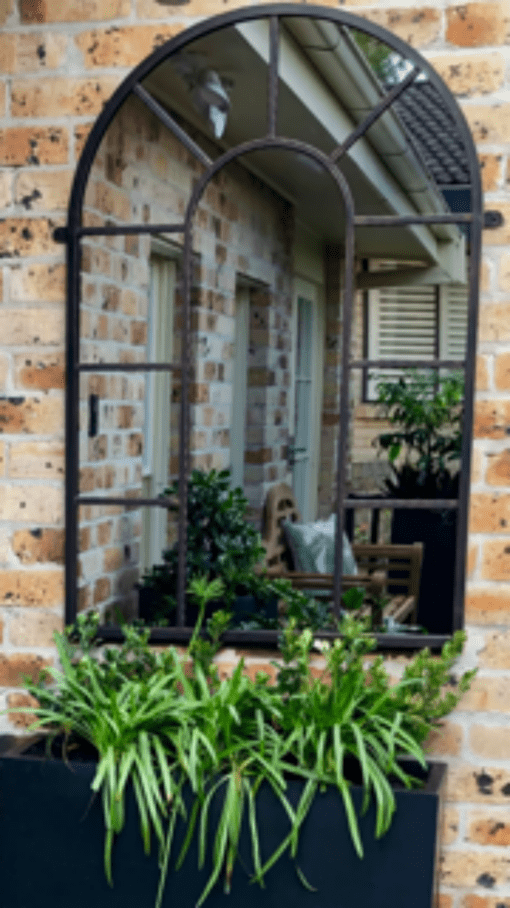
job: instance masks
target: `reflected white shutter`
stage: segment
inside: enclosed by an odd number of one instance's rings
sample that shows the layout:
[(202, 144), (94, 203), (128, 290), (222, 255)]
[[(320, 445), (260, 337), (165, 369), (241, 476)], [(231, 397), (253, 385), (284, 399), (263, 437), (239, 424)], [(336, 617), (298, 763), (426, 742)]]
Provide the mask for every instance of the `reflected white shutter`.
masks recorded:
[(447, 359), (464, 359), (466, 350), (467, 324), (468, 289), (466, 285), (446, 285), (440, 288), (440, 357)]
[[(424, 285), (415, 287), (383, 288), (369, 292), (368, 313), (369, 332), (368, 337), (368, 355), (370, 359), (387, 359), (403, 358), (416, 360), (434, 358), (437, 340), (437, 287)], [(399, 374), (399, 370), (384, 370), (384, 372), (370, 373), (368, 384), (368, 400), (375, 400), (377, 396), (376, 387), (379, 380), (395, 377)]]
[[(415, 287), (381, 288), (369, 292), (368, 313), (368, 358), (373, 359), (389, 359), (402, 358), (414, 360), (439, 358), (450, 359), (463, 359), (465, 354), (467, 327), (467, 311), (468, 289), (466, 285), (445, 285), (441, 287), (423, 285)], [(367, 382), (368, 400), (375, 400), (377, 396), (376, 387), (379, 380), (397, 377), (400, 370), (385, 370), (371, 373)]]

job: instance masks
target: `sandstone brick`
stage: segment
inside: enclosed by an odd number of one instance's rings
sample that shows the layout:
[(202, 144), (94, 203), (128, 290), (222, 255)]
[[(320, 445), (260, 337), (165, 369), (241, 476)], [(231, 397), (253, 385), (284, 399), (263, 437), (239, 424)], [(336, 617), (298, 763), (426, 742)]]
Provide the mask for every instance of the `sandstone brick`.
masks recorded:
[(510, 753), (510, 728), (473, 724), (469, 730), (469, 744), (473, 753), (480, 757), (491, 759), (503, 760), (507, 760)]
[(5, 391), (7, 378), (9, 371), (9, 363), (8, 359), (4, 356), (0, 356), (0, 390)]
[(500, 183), (502, 176), (502, 155), (491, 153), (484, 153), (479, 155), (479, 161), (481, 170), (482, 186), (484, 192), (490, 192), (496, 190)]
[(453, 899), (451, 895), (443, 892), (438, 892), (434, 908), (453, 908)]
[(497, 486), (503, 486), (510, 485), (510, 450), (506, 449), (501, 452), (494, 453), (488, 452), (487, 457), (487, 467), (485, 480), (488, 485)]
[(122, 549), (113, 547), (104, 551), (103, 560), (104, 570), (108, 573), (116, 571), (122, 566), (124, 559)]
[(414, 47), (423, 47), (429, 45), (439, 37), (441, 29), (441, 15), (438, 9), (427, 7), (400, 8), (396, 7), (388, 9), (374, 8), (363, 11), (363, 17), (388, 29), (394, 34)]
[(65, 61), (67, 49), (67, 36), (59, 33), (30, 32), (32, 33), (13, 33), (0, 35), (0, 69), (9, 74), (29, 73), (59, 68)]
[(63, 629), (63, 622), (61, 618), (49, 612), (36, 610), (17, 614), (10, 619), (9, 626), (9, 638), (11, 643), (16, 646), (35, 647), (51, 647), (54, 643), (54, 633)]
[(51, 665), (51, 660), (30, 654), (19, 654), (10, 656), (0, 655), (0, 685), (7, 687), (11, 687), (24, 686), (24, 678), (28, 676), (35, 681), (39, 678), (41, 671)]
[(11, 112), (14, 117), (53, 117), (98, 115), (103, 106), (118, 85), (120, 77), (102, 75), (96, 79), (87, 79), (60, 77), (47, 77), (43, 79), (13, 80), (11, 91)]
[(491, 143), (506, 142), (510, 135), (510, 104), (503, 102), (488, 104), (463, 104), (463, 111), (476, 143)]
[(61, 606), (63, 601), (64, 587), (64, 576), (61, 570), (5, 570), (0, 573), (0, 602), (5, 606)]
[(20, 0), (20, 16), (22, 23), (29, 24), (47, 22), (74, 22), (99, 20), (97, 21), (109, 20), (128, 16), (130, 12), (130, 0)]
[(448, 770), (446, 800), (454, 803), (463, 802), (510, 805), (510, 773), (509, 769), (494, 768), (488, 765), (482, 767), (468, 764), (458, 765), (451, 763)]
[[(481, 668), (498, 669), (510, 669), (510, 630), (497, 630), (486, 635), (484, 648), (478, 654), (478, 660)], [(509, 596), (508, 608), (510, 613), (510, 598)]]
[(59, 248), (53, 239), (53, 232), (56, 227), (61, 225), (55, 220), (49, 219), (7, 218), (0, 222), (0, 257), (18, 257), (35, 256), (60, 253)]
[(461, 908), (510, 908), (510, 897), (505, 897), (500, 895), (488, 897), (473, 894), (469, 894), (461, 901)]
[(16, 692), (8, 694), (7, 699), (7, 705), (9, 709), (8, 717), (11, 723), (18, 728), (27, 728), (34, 722), (36, 717), (33, 713), (20, 711), (28, 708), (32, 708), (38, 705), (38, 701), (30, 695)]
[(82, 123), (77, 126), (74, 131), (75, 160), (78, 161), (82, 153), (84, 146), (94, 122), (94, 121), (87, 123)]
[(96, 208), (104, 214), (108, 215), (112, 215), (123, 220), (129, 220), (131, 213), (131, 199), (128, 193), (109, 184), (98, 180), (95, 186), (95, 197), (94, 204)]
[(479, 341), (503, 341), (510, 340), (510, 303), (506, 302), (501, 303), (482, 305), (480, 310), (479, 323)]
[(510, 241), (510, 203), (499, 201), (492, 206), (502, 215), (502, 226), (496, 229), (485, 231), (484, 236), (484, 247), (507, 245)]
[(510, 495), (493, 495), (481, 493), (474, 493), (471, 495), (470, 508), (470, 531), (476, 533), (498, 533), (510, 532)]
[(59, 126), (57, 127), (11, 127), (0, 130), (0, 165), (5, 166), (20, 166), (46, 164), (67, 164), (69, 151), (69, 140), (67, 130)]
[(63, 491), (59, 488), (36, 486), (1, 486), (0, 491), (0, 520), (13, 520), (34, 525), (45, 524), (61, 524), (63, 517)]
[(0, 174), (0, 209), (9, 207), (13, 201), (13, 197), (12, 174), (7, 171), (2, 171)]
[(81, 32), (75, 39), (76, 43), (83, 55), (86, 68), (115, 66), (132, 67), (149, 55), (152, 51), (180, 32), (186, 26), (176, 23), (169, 25), (147, 26), (129, 26), (104, 29), (97, 29)]
[(480, 886), (492, 887), (507, 885), (510, 880), (510, 874), (508, 862), (502, 856), (477, 852), (448, 850), (443, 853), (441, 862), (440, 875), (440, 882), (450, 887), (461, 888)]
[[(148, 19), (152, 18), (161, 19), (165, 17), (165, 12), (158, 0), (137, 0), (136, 5), (136, 13), (138, 19)], [(187, 16), (206, 16), (218, 13), (218, 7), (217, 0), (190, 0), (186, 5), (185, 9)], [(225, 12), (229, 8), (233, 9), (247, 4), (246, 0), (241, 0), (234, 3), (232, 0), (227, 0), (223, 8)], [(269, 0), (263, 0), (263, 2), (269, 2)]]
[(490, 93), (497, 90), (503, 86), (505, 75), (505, 57), (500, 53), (495, 53), (470, 55), (450, 54), (429, 57), (428, 60), (448, 86), (453, 94), (463, 96), (473, 96)]
[(459, 825), (459, 813), (456, 807), (449, 805), (445, 805), (443, 809), (441, 836), (441, 841), (442, 845), (449, 845), (454, 843), (458, 839)]
[(488, 815), (487, 812), (481, 813), (478, 811), (470, 814), (468, 825), (468, 839), (481, 845), (498, 846), (510, 846), (510, 820), (507, 812), (503, 813), (499, 813), (495, 812)]
[(13, 550), (21, 563), (28, 564), (52, 562), (60, 564), (64, 564), (64, 545), (65, 537), (63, 529), (39, 528), (29, 530), (19, 530), (14, 534), (12, 544)]
[(445, 721), (441, 728), (436, 729), (430, 733), (426, 743), (427, 753), (433, 757), (438, 757), (446, 755), (458, 756), (462, 747), (463, 735), (463, 731), (461, 726), (453, 722)]
[(99, 578), (94, 585), (93, 600), (95, 606), (102, 602), (108, 599), (111, 594), (111, 584), (108, 578)]
[(20, 205), (28, 211), (35, 211), (44, 210), (51, 211), (67, 208), (71, 183), (73, 175), (71, 171), (45, 171), (29, 172), (25, 171), (20, 174), (16, 182), (15, 195), (16, 204)]
[(474, 624), (488, 625), (495, 624), (502, 624), (510, 622), (510, 594), (504, 592), (499, 590), (469, 589), (466, 599), (465, 608), (466, 619)]
[(64, 414), (63, 409), (63, 401), (61, 396), (43, 398), (26, 398), (20, 397), (0, 398), (0, 433), (14, 433), (51, 434), (62, 430)]
[(468, 3), (461, 6), (453, 7), (447, 10), (447, 25), (446, 38), (449, 42), (458, 46), (469, 47), (488, 45), (502, 45), (510, 42), (510, 10), (507, 0), (500, 2)]
[(462, 698), (459, 704), (459, 710), (471, 712), (493, 712), (510, 713), (510, 686), (506, 678), (500, 678), (486, 677), (478, 675), (473, 681), (470, 689)]
[(510, 255), (504, 253), (500, 259), (498, 270), (498, 289), (505, 291), (510, 289)]
[(55, 354), (43, 354), (37, 357), (25, 354), (15, 357), (15, 381), (16, 387), (40, 390), (59, 389), (65, 389), (65, 357), (63, 353)]
[[(10, 278), (10, 287), (11, 301), (59, 303), (65, 299), (65, 264), (45, 264), (35, 263), (28, 265), (16, 265), (11, 269)], [(62, 313), (55, 313), (62, 325), (64, 319)], [(35, 325), (38, 320), (32, 315)], [(63, 330), (59, 338), (63, 341)]]
[(489, 375), (488, 370), (487, 357), (481, 355), (477, 355), (476, 360), (476, 390), (483, 391), (489, 390)]
[(482, 579), (497, 580), (506, 580), (510, 579), (510, 542), (507, 540), (492, 539), (483, 543), (481, 575)]
[(476, 402), (474, 412), (474, 438), (504, 439), (508, 436), (510, 427), (510, 401), (504, 400), (480, 400)]
[(0, 0), (0, 25), (3, 25), (14, 10), (14, 0)]
[(495, 360), (494, 373), (495, 387), (499, 390), (506, 390), (510, 389), (510, 353), (504, 353), (497, 356)]
[(64, 472), (64, 450), (61, 442), (32, 442), (11, 443), (10, 452), (9, 474), (13, 479), (62, 479)]
[(63, 345), (65, 330), (63, 312), (53, 309), (35, 309), (7, 310), (0, 310), (0, 336), (4, 345)]

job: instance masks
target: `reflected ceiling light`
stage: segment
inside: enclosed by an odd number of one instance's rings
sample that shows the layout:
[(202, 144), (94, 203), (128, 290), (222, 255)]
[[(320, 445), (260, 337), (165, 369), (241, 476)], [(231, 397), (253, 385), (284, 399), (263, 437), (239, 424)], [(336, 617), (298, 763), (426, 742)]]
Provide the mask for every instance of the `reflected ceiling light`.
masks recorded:
[(198, 75), (192, 90), (192, 97), (194, 105), (199, 112), (207, 118), (217, 140), (222, 137), (225, 131), (230, 104), (230, 100), (226, 88), (217, 72), (209, 69), (204, 71)]

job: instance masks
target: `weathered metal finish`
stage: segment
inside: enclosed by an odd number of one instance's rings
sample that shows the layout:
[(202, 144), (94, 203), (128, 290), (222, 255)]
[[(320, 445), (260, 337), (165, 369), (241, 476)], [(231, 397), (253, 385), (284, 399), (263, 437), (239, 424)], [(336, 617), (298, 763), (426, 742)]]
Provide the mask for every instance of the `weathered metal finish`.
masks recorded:
[(440, 359), (433, 359), (427, 360), (398, 358), (399, 359), (359, 359), (351, 361), (351, 368), (355, 369), (378, 368), (392, 369), (393, 368), (407, 368), (440, 369), (444, 368), (453, 369), (464, 369), (466, 366), (466, 360)]
[(416, 225), (425, 225), (468, 224), (472, 223), (474, 219), (474, 215), (470, 213), (454, 213), (450, 214), (420, 215), (407, 215), (403, 216), (385, 215), (356, 215), (354, 221), (356, 227), (396, 227)]
[[(340, 430), (338, 450), (336, 562), (334, 608), (338, 615), (341, 589), (341, 531), (345, 508), (381, 506), (381, 499), (346, 499), (346, 472), (349, 419), (349, 375), (352, 368), (385, 367), (464, 368), (466, 376), (465, 411), (460, 500), (391, 499), (387, 507), (459, 508), (457, 539), (454, 627), (461, 626), (464, 583), (464, 554), (466, 541), (477, 313), (477, 297), (482, 223), (481, 188), (477, 156), (466, 121), (438, 76), (418, 54), (398, 38), (350, 13), (320, 7), (282, 4), (236, 10), (195, 25), (156, 50), (127, 77), (104, 108), (90, 133), (76, 172), (69, 205), (67, 226), (57, 230), (59, 242), (67, 242), (67, 281), (68, 299), (67, 320), (68, 386), (66, 402), (67, 447), (66, 462), (66, 621), (75, 620), (78, 541), (77, 509), (80, 504), (122, 504), (128, 507), (167, 507), (165, 499), (135, 499), (78, 495), (78, 380), (80, 372), (123, 371), (181, 371), (182, 390), (180, 416), (179, 463), (180, 500), (179, 517), (179, 574), (178, 627), (153, 630), (152, 641), (183, 641), (189, 638), (184, 606), (187, 514), (187, 478), (189, 474), (189, 388), (191, 376), (190, 339), (190, 303), (193, 258), (192, 243), (193, 216), (205, 186), (219, 169), (242, 154), (275, 147), (314, 158), (334, 179), (344, 201), (346, 218), (345, 282), (342, 309), (343, 322)], [(466, 360), (350, 360), (355, 228), (439, 224), (470, 224), (471, 259), (469, 274), (469, 326)], [(184, 233), (183, 321), (182, 357), (180, 363), (81, 363), (79, 352), (80, 238), (88, 236), (145, 234)], [(336, 163), (414, 80), (419, 71), (426, 73), (449, 109), (465, 144), (471, 177), (471, 214), (384, 216), (355, 215), (349, 189)], [(302, 142), (277, 135), (279, 21), (286, 17), (322, 18), (343, 27), (357, 29), (391, 45), (396, 52), (414, 62), (414, 70), (390, 92), (349, 137), (328, 156)], [(270, 18), (270, 61), (268, 73), (268, 102), (267, 135), (231, 149), (213, 162), (141, 84), (156, 66), (194, 40), (222, 28), (260, 18)], [(152, 224), (110, 225), (100, 228), (84, 227), (80, 220), (87, 180), (98, 146), (117, 111), (132, 92), (137, 96), (206, 168), (191, 197), (183, 224)], [(387, 649), (439, 647), (447, 637), (400, 635), (382, 635), (379, 642)], [(276, 631), (232, 631), (225, 635), (225, 643), (271, 645), (277, 641)], [(122, 639), (120, 628), (101, 629), (104, 639)], [(326, 632), (320, 635), (327, 639), (334, 634)]]
[(76, 232), (77, 237), (92, 236), (120, 236), (150, 234), (160, 234), (183, 233), (184, 229), (184, 224), (173, 224), (161, 223), (159, 224), (110, 225), (106, 225), (99, 227), (80, 227)]
[(452, 509), (457, 509), (459, 505), (458, 499), (403, 498), (391, 497), (392, 498), (374, 497), (372, 498), (367, 496), (366, 498), (357, 497), (344, 499), (344, 508), (355, 509), (369, 508), (390, 509), (400, 508), (407, 509), (439, 510)]
[(133, 85), (133, 93), (157, 116), (161, 123), (169, 129), (173, 134), (205, 167), (209, 167), (212, 162), (210, 158), (197, 143), (193, 141), (154, 97), (140, 84)]
[(136, 363), (115, 363), (94, 362), (90, 363), (81, 363), (77, 365), (78, 372), (91, 372), (95, 373), (106, 372), (137, 372), (141, 371), (145, 372), (158, 371), (174, 372), (178, 373), (181, 369), (180, 363), (148, 363), (144, 362)]
[(273, 15), (270, 20), (270, 55), (268, 79), (268, 123), (267, 134), (271, 137), (275, 138), (277, 131), (278, 95), (278, 68), (279, 46), (279, 18)]

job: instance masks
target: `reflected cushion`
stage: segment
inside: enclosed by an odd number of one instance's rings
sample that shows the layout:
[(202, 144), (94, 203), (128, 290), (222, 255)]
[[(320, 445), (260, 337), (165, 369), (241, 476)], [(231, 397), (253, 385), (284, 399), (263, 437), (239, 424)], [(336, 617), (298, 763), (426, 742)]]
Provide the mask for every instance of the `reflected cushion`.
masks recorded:
[[(334, 558), (336, 515), (332, 514), (328, 519), (304, 524), (285, 521), (283, 527), (286, 542), (290, 550), (295, 571), (309, 573), (321, 573), (332, 574), (334, 570)], [(354, 575), (358, 574), (357, 567), (349, 541), (344, 532), (343, 537), (343, 562), (342, 573), (348, 575)]]

